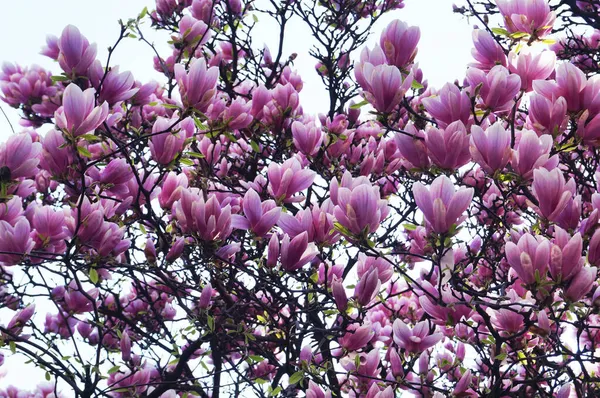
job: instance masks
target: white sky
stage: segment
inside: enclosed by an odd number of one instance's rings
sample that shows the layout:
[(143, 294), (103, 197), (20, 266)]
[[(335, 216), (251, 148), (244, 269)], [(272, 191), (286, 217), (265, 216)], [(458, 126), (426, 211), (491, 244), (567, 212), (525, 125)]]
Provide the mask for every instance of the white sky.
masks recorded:
[[(18, 1), (6, 1), (2, 4), (3, 20), (0, 26), (0, 62), (15, 62), (23, 66), (37, 64), (58, 74), (61, 70), (52, 60), (38, 53), (45, 42), (46, 34), (58, 35), (67, 24), (76, 25), (89, 41), (98, 45), (98, 58), (105, 64), (107, 49), (116, 40), (118, 33), (117, 19), (135, 17), (146, 5), (150, 9), (154, 9), (154, 0), (104, 0), (100, 1), (84, 0), (22, 0)], [(369, 47), (378, 41), (380, 32), (392, 19), (400, 19), (421, 28), (421, 36), (417, 61), (430, 85), (438, 88), (447, 82), (463, 78), (467, 64), (470, 60), (471, 38), (471, 28), (466, 20), (452, 12), (452, 0), (405, 0), (406, 8), (389, 13), (379, 21), (368, 43)], [(290, 24), (285, 50), (285, 57), (294, 52), (298, 54), (294, 66), (303, 78), (304, 86), (300, 96), (305, 113), (319, 113), (327, 110), (327, 99), (321, 86), (321, 82), (314, 69), (315, 61), (308, 53), (312, 43), (309, 32), (299, 23)], [(145, 82), (152, 79), (161, 80), (160, 74), (153, 69), (152, 52), (145, 44), (129, 38), (120, 45), (114, 55), (112, 65), (120, 65), (120, 71), (130, 70), (136, 79)], [(8, 358), (0, 371), (0, 388), (11, 384), (27, 389), (33, 388), (35, 379), (43, 380), (43, 373), (32, 371), (32, 365), (22, 367), (23, 356)], [(254, 40), (256, 46), (261, 47), (265, 42), (274, 52), (277, 43), (273, 42), (272, 25), (264, 23), (268, 17), (259, 15), (260, 22)], [(21, 130), (17, 111), (0, 102), (17, 132)], [(0, 140), (5, 140), (11, 131), (7, 120), (0, 113)], [(163, 56), (169, 55), (170, 51), (166, 44), (158, 42), (159, 38), (147, 29), (148, 37), (157, 39), (157, 47)], [(9, 319), (4, 313), (0, 313), (0, 324), (6, 324)], [(44, 314), (38, 314), (37, 320), (43, 319)]]

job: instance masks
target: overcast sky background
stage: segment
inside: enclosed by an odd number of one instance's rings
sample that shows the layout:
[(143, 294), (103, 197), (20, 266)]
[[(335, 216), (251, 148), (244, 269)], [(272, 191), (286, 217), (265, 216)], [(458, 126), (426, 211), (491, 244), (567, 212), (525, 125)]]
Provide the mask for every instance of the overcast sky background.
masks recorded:
[[(0, 63), (11, 62), (23, 66), (37, 64), (59, 75), (61, 69), (51, 59), (39, 54), (47, 34), (59, 35), (64, 27), (69, 24), (76, 25), (89, 41), (98, 45), (98, 58), (105, 64), (107, 49), (117, 39), (119, 31), (117, 20), (135, 17), (146, 5), (151, 11), (155, 6), (153, 0), (104, 0), (100, 1), (82, 0), (22, 0), (3, 3), (3, 20), (0, 26)], [(405, 0), (406, 8), (389, 13), (380, 19), (367, 44), (371, 46), (378, 41), (381, 30), (393, 19), (399, 19), (421, 28), (421, 36), (417, 61), (430, 85), (437, 88), (448, 82), (463, 78), (472, 48), (471, 33), (472, 28), (467, 20), (452, 12), (452, 0)], [(298, 54), (294, 66), (303, 78), (304, 87), (300, 95), (301, 103), (305, 112), (315, 114), (327, 110), (328, 101), (314, 68), (315, 61), (308, 53), (313, 42), (307, 29), (297, 22), (289, 25), (284, 57), (294, 52)], [(138, 81), (161, 80), (161, 75), (153, 69), (153, 53), (148, 46), (134, 39), (129, 39), (120, 44), (115, 53), (111, 66), (120, 65), (120, 71), (130, 70)], [(0, 370), (0, 388), (12, 384), (25, 389), (31, 389), (38, 381), (43, 381), (43, 372), (35, 370), (32, 365), (23, 366), (24, 356), (11, 356), (7, 356), (4, 366)], [(265, 43), (274, 51), (277, 44), (272, 25), (265, 22), (267, 18), (259, 15), (259, 23), (254, 39), (255, 46), (260, 47)], [(17, 132), (21, 131), (18, 112), (4, 103), (0, 102), (10, 121)], [(166, 57), (171, 53), (167, 44), (158, 42), (162, 36), (152, 35), (151, 29), (146, 29), (149, 38), (155, 41), (159, 52)], [(8, 120), (0, 113), (0, 140), (4, 141), (11, 132)], [(9, 322), (11, 312), (0, 312), (0, 325)], [(37, 320), (43, 320), (44, 314), (38, 307)], [(353, 63), (359, 54), (354, 54)]]

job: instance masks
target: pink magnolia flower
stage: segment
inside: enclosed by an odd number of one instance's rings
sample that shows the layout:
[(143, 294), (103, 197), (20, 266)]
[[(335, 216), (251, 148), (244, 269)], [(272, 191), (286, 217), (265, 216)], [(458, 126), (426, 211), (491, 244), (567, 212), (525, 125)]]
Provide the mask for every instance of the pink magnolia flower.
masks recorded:
[(576, 302), (580, 300), (588, 294), (596, 280), (597, 274), (597, 267), (582, 267), (579, 271), (573, 278), (564, 293), (566, 299), (572, 302)]
[(491, 69), (488, 73), (475, 68), (469, 68), (467, 72), (467, 79), (474, 93), (476, 87), (480, 86), (479, 93), (485, 107), (494, 111), (505, 111), (509, 109), (513, 106), (513, 101), (520, 89), (521, 85), (521, 81), (519, 75), (510, 73), (504, 66), (498, 65)]
[(595, 96), (591, 95), (594, 91), (598, 92), (598, 88), (594, 87), (594, 80), (588, 81), (584, 73), (576, 66), (570, 63), (560, 63), (556, 69), (556, 81), (537, 80), (533, 82), (533, 89), (538, 93), (553, 101), (553, 103), (555, 98), (562, 97), (566, 100), (568, 112), (578, 112), (592, 105), (591, 101)]
[(358, 236), (371, 233), (376, 231), (380, 224), (389, 212), (386, 200), (380, 198), (379, 187), (373, 186), (368, 182), (357, 185), (351, 188), (341, 187), (336, 190), (336, 198), (337, 204), (334, 209), (334, 215), (337, 221), (350, 232)]
[(186, 244), (185, 238), (181, 237), (179, 237), (175, 239), (165, 257), (166, 262), (173, 262), (179, 258), (183, 253), (183, 251), (185, 248), (185, 242)]
[(378, 269), (378, 277), (382, 284), (388, 281), (392, 278), (394, 272), (393, 267), (389, 260), (382, 257), (376, 257), (368, 256), (362, 253), (358, 254), (357, 271), (357, 275), (360, 279), (368, 272), (373, 269)]
[(211, 38), (211, 31), (205, 22), (197, 19), (191, 15), (184, 15), (179, 22), (179, 29), (180, 35), (179, 39), (182, 45), (186, 46), (191, 50), (199, 43), (204, 44)]
[(193, 121), (189, 119), (192, 127), (191, 130), (183, 127), (184, 121), (176, 125), (174, 120), (160, 117), (159, 116), (152, 127), (152, 135), (149, 141), (149, 145), (152, 157), (160, 164), (167, 165), (177, 157), (183, 150), (186, 139), (190, 138), (194, 135)]
[(113, 106), (118, 102), (129, 100), (140, 90), (134, 86), (134, 78), (131, 72), (119, 72), (119, 66), (111, 67), (106, 73), (101, 63), (97, 60), (90, 69), (89, 73), (92, 84), (99, 93), (98, 102), (106, 102)]
[(588, 260), (591, 264), (596, 265), (600, 265), (600, 229), (597, 229), (590, 240), (588, 250)]
[(557, 165), (558, 161), (557, 157), (550, 158), (550, 152), (554, 142), (552, 136), (548, 135), (537, 136), (535, 132), (528, 130), (522, 130), (516, 151), (514, 149), (511, 159), (511, 164), (516, 173), (526, 179), (530, 179), (533, 175), (533, 171), (542, 167), (551, 169)]
[(331, 284), (332, 294), (334, 298), (337, 307), (339, 311), (344, 312), (347, 308), (348, 300), (345, 289), (343, 285), (343, 281), (338, 278), (334, 276)]
[(212, 297), (213, 291), (212, 285), (208, 282), (202, 289), (200, 296), (198, 300), (197, 307), (201, 309), (206, 309), (210, 306), (210, 302)]
[(0, 90), (2, 94), (0, 97), (3, 101), (14, 107), (33, 104), (32, 109), (39, 110), (37, 105), (44, 101), (44, 97), (53, 97), (58, 93), (58, 88), (53, 85), (50, 73), (36, 65), (26, 68), (8, 63), (4, 63), (0, 72)]
[(281, 213), (278, 223), (282, 230), (292, 238), (304, 232), (308, 232), (308, 241), (321, 245), (330, 245), (336, 242), (340, 239), (340, 235), (334, 229), (334, 218), (333, 214), (334, 206), (328, 198), (319, 206), (314, 205), (313, 207), (298, 211), (294, 217), (288, 213)]
[(24, 215), (22, 199), (17, 196), (15, 196), (6, 202), (0, 204), (0, 220), (6, 221), (8, 223), (13, 226), (22, 218), (20, 217)]
[[(29, 322), (35, 311), (35, 305), (31, 304), (16, 313), (11, 319), (6, 326), (6, 329), (12, 334), (10, 335), (19, 336), (22, 332), (23, 328), (27, 322)], [(3, 336), (9, 340), (12, 340), (11, 336)]]
[(456, 385), (453, 391), (453, 395), (459, 397), (471, 397), (475, 398), (477, 395), (474, 390), (470, 389), (469, 387), (474, 378), (471, 375), (471, 370), (468, 369), (462, 376)]
[(572, 178), (566, 185), (563, 173), (557, 168), (549, 171), (541, 167), (540, 169), (534, 170), (533, 193), (539, 201), (539, 213), (544, 217), (552, 221), (557, 219), (575, 193), (575, 182)]
[(131, 358), (131, 339), (128, 331), (124, 331), (121, 336), (119, 348), (120, 348), (123, 361), (129, 361)]
[(548, 78), (554, 70), (556, 59), (556, 54), (552, 51), (543, 51), (536, 54), (532, 53), (526, 46), (518, 54), (511, 51), (508, 57), (509, 62), (508, 67), (511, 72), (520, 76), (521, 82), (521, 89), (527, 92), (533, 91), (533, 80), (544, 80)]
[(39, 156), (43, 146), (38, 142), (33, 142), (30, 134), (26, 133), (10, 135), (6, 142), (0, 143), (0, 168), (7, 167), (10, 173), (10, 179), (16, 179), (24, 177), (33, 177), (38, 171), (37, 167), (40, 161)]
[(354, 292), (354, 296), (359, 304), (363, 306), (367, 305), (372, 301), (379, 291), (381, 284), (379, 277), (377, 268), (372, 268), (364, 273), (360, 278), (356, 285)]
[(551, 246), (549, 241), (541, 236), (534, 237), (529, 234), (524, 234), (519, 240), (516, 245), (512, 242), (507, 242), (505, 247), (506, 257), (510, 266), (514, 269), (521, 280), (526, 284), (533, 284), (536, 280), (536, 273), (541, 280), (545, 280), (546, 273), (549, 265)]
[(46, 37), (46, 44), (42, 48), (40, 54), (44, 55), (54, 60), (57, 60), (59, 55), (60, 50), (58, 46), (58, 37), (49, 33)]
[(582, 257), (583, 241), (580, 233), (575, 234), (572, 238), (566, 231), (558, 227), (555, 233), (555, 238), (550, 251), (550, 262), (549, 266), (550, 272), (554, 280), (568, 281), (574, 277), (584, 266), (586, 260)]
[(76, 26), (68, 25), (62, 32), (61, 36), (58, 40), (57, 45), (59, 52), (57, 57), (60, 66), (67, 75), (72, 76), (85, 76), (89, 68), (95, 59), (97, 51), (96, 44), (90, 45), (88, 41), (80, 32)]
[(372, 325), (368, 323), (361, 326), (355, 326), (356, 324), (351, 325), (348, 329), (348, 332), (342, 337), (338, 340), (340, 345), (348, 351), (356, 351), (366, 346), (369, 341), (374, 337), (374, 333)]
[(510, 132), (505, 130), (501, 122), (497, 122), (484, 131), (480, 126), (473, 125), (471, 129), (470, 146), (470, 152), (474, 161), (480, 165), (487, 173), (492, 174), (499, 170), (502, 170), (509, 162), (512, 153)]
[(369, 63), (358, 63), (355, 68), (355, 76), (360, 85), (363, 90), (363, 94), (368, 102), (378, 111), (384, 113), (392, 112), (401, 102), (405, 94), (411, 87), (414, 79), (412, 72), (404, 79), (399, 69), (390, 65), (381, 65), (375, 66)]
[(528, 33), (537, 37), (543, 37), (551, 31), (556, 17), (555, 13), (551, 11), (547, 0), (497, 0), (497, 5), (505, 21), (505, 27), (511, 33), (521, 32)]
[(375, 44), (372, 50), (367, 47), (364, 47), (360, 55), (360, 61), (363, 65), (365, 63), (369, 63), (375, 66), (381, 65), (387, 63), (386, 56), (384, 52), (381, 47), (377, 44)]
[(284, 235), (281, 241), (280, 251), (281, 255), (280, 261), (283, 269), (287, 271), (294, 271), (302, 267), (314, 259), (318, 253), (318, 252), (312, 243), (308, 244), (308, 237), (306, 231), (292, 239), (288, 235)]
[(65, 89), (63, 96), (63, 106), (56, 111), (55, 116), (58, 127), (64, 130), (72, 136), (76, 137), (93, 131), (101, 125), (106, 120), (109, 110), (109, 105), (105, 102), (99, 106), (95, 106), (95, 90), (92, 88), (82, 91), (76, 84), (72, 83)]
[(299, 108), (299, 94), (295, 87), (290, 83), (279, 84), (270, 92), (271, 100), (266, 103), (263, 108), (263, 118), (265, 123), (273, 126), (278, 131), (285, 127), (284, 124), (288, 116), (293, 115)]
[(311, 380), (309, 380), (309, 383), (308, 388), (306, 391), (306, 398), (330, 398), (332, 397), (331, 392), (327, 391), (328, 392), (323, 392), (323, 390), (316, 384)]
[(422, 321), (417, 323), (412, 330), (401, 319), (396, 319), (393, 324), (393, 339), (396, 344), (410, 353), (420, 353), (435, 345), (443, 338), (443, 334), (434, 332), (435, 326), (430, 324), (429, 321)]
[(40, 167), (49, 172), (54, 176), (64, 176), (67, 174), (69, 166), (74, 162), (74, 154), (72, 148), (66, 145), (66, 141), (59, 131), (52, 129), (45, 134), (42, 143), (42, 150), (40, 162)]
[[(210, 24), (214, 21), (212, 21), (215, 17), (213, 9), (213, 3), (209, 0), (193, 0), (190, 9), (192, 16), (197, 19), (203, 21), (207, 24)], [(169, 16), (170, 12), (164, 14)], [(160, 0), (157, 3), (161, 2), (165, 0)], [(157, 8), (158, 11), (158, 5)]]
[(75, 281), (72, 281), (67, 287), (59, 286), (52, 291), (53, 298), (59, 302), (62, 310), (67, 313), (83, 314), (94, 310), (94, 304), (99, 295), (99, 290), (95, 288), (82, 292)]
[(243, 129), (249, 126), (255, 118), (250, 114), (252, 106), (252, 101), (245, 101), (243, 98), (239, 97), (232, 101), (229, 105), (223, 112), (222, 115), (224, 122), (230, 129), (239, 130)]
[(474, 192), (473, 188), (462, 188), (456, 191), (454, 185), (448, 177), (441, 175), (435, 179), (428, 190), (422, 183), (418, 182), (413, 185), (413, 194), (417, 205), (424, 215), (426, 222), (435, 232), (440, 233), (448, 232), (452, 225), (461, 222), (460, 218), (463, 212), (468, 208), (473, 196)]
[(380, 45), (387, 59), (388, 64), (393, 65), (402, 70), (412, 63), (417, 53), (417, 45), (420, 38), (420, 31), (418, 27), (414, 26), (409, 27), (407, 24), (399, 20), (394, 20), (384, 29), (380, 37)]
[(255, 190), (250, 188), (244, 196), (243, 201), (243, 205), (244, 216), (237, 215), (233, 215), (232, 219), (235, 227), (239, 229), (249, 229), (258, 236), (263, 236), (269, 232), (279, 219), (282, 213), (281, 208), (276, 206), (276, 204), (273, 200), (269, 200), (262, 202)]
[(294, 145), (299, 151), (306, 155), (311, 156), (316, 154), (320, 150), (324, 137), (323, 131), (312, 122), (306, 124), (296, 121), (291, 124), (291, 126)]
[(469, 151), (469, 138), (464, 124), (459, 120), (448, 125), (445, 129), (441, 130), (431, 126), (426, 132), (425, 143), (429, 156), (434, 163), (441, 168), (454, 170), (468, 163), (471, 159)]
[(471, 53), (476, 62), (468, 65), (487, 72), (497, 65), (507, 66), (507, 59), (503, 49), (485, 29), (474, 29), (472, 35), (475, 48), (471, 49)]
[(548, 134), (555, 136), (562, 130), (566, 122), (567, 105), (566, 101), (563, 97), (559, 97), (555, 100), (551, 100), (539, 94), (535, 93), (530, 96), (528, 120), (530, 125), (539, 135)]
[(13, 226), (6, 221), (0, 220), (0, 235), (3, 239), (0, 239), (0, 262), (2, 265), (9, 266), (17, 264), (21, 261), (23, 257), (31, 252), (35, 245), (34, 241), (30, 237), (31, 230), (30, 225), (25, 217), (20, 217)]
[(395, 396), (394, 389), (390, 386), (382, 390), (383, 387), (379, 387), (377, 383), (373, 383), (365, 396), (365, 398), (394, 398)]
[(269, 164), (267, 173), (269, 180), (269, 184), (268, 189), (270, 194), (278, 201), (282, 201), (287, 203), (294, 202), (298, 202), (304, 200), (303, 196), (293, 196), (306, 189), (312, 185), (316, 175), (314, 171), (307, 169), (303, 169), (297, 158), (290, 158), (280, 165), (274, 162)]
[(596, 146), (600, 143), (600, 113), (595, 116), (589, 120), (587, 120), (589, 116), (589, 111), (585, 110), (579, 119), (578, 124), (577, 134), (582, 138), (585, 144)]
[(188, 178), (184, 173), (178, 174), (174, 172), (169, 172), (163, 182), (161, 191), (158, 196), (159, 203), (162, 208), (171, 208), (174, 202), (180, 199), (182, 191), (188, 187)]
[(410, 121), (405, 128), (405, 130), (408, 134), (397, 133), (394, 137), (398, 150), (402, 156), (409, 164), (407, 167), (425, 169), (429, 167), (430, 161), (427, 152), (427, 148), (425, 144), (425, 135), (423, 131), (418, 129)]
[(180, 228), (185, 232), (192, 233), (196, 233), (201, 239), (206, 241), (225, 240), (232, 233), (231, 216), (231, 206), (228, 204), (222, 207), (215, 194), (209, 194), (206, 200), (203, 196), (189, 189), (183, 189), (181, 193), (181, 198), (173, 204), (174, 217), (178, 220)]
[(490, 315), (492, 324), (499, 330), (509, 334), (514, 334), (518, 333), (522, 331), (524, 326), (524, 317), (520, 314), (518, 310), (518, 306), (507, 308), (502, 308), (498, 310), (487, 310)]
[(467, 93), (461, 90), (453, 84), (448, 83), (442, 87), (437, 96), (422, 98), (422, 103), (427, 111), (438, 123), (442, 129), (451, 123), (460, 120), (464, 125), (468, 124), (471, 113), (471, 101)]
[(216, 86), (219, 75), (218, 67), (213, 67), (207, 68), (205, 58), (199, 58), (192, 61), (188, 72), (186, 72), (184, 65), (178, 64), (174, 66), (175, 77), (177, 81), (183, 104), (188, 107), (192, 107), (197, 109), (202, 112), (206, 111), (213, 99), (216, 93)]
[(31, 225), (34, 230), (32, 237), (35, 242), (35, 246), (36, 250), (43, 250), (50, 253), (62, 253), (66, 247), (64, 240), (69, 235), (66, 227), (64, 211), (55, 211), (49, 206), (36, 206), (33, 211), (33, 215), (31, 218)]
[(109, 188), (106, 189), (116, 194), (127, 192), (128, 189), (126, 184), (133, 178), (133, 174), (132, 167), (127, 160), (120, 158), (111, 160), (100, 172), (98, 176), (95, 179)]

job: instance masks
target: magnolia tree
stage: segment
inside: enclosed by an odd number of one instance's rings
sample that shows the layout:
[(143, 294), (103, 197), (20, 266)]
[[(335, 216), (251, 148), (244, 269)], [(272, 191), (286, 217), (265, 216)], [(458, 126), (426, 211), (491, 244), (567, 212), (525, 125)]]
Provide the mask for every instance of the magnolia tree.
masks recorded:
[[(366, 39), (380, 16), (392, 12), (402, 18), (402, 0), (324, 1), (156, 0), (156, 9), (122, 23), (107, 60), (97, 59), (97, 49), (73, 26), (67, 26), (58, 37), (49, 35), (42, 53), (58, 62), (54, 71), (5, 63), (0, 74), (1, 100), (21, 111), (23, 131), (12, 134), (0, 147), (0, 299), (4, 320), (0, 327), (0, 353), (23, 366), (42, 368), (48, 381), (28, 393), (9, 386), (1, 396), (217, 397), (221, 396), (392, 397), (403, 394), (433, 397), (495, 396), (584, 397), (600, 394), (600, 292), (596, 265), (600, 265), (600, 156), (600, 79), (597, 75), (600, 19), (597, 1), (535, 0), (468, 1), (454, 8), (475, 21), (473, 59), (462, 81), (431, 88), (416, 63), (420, 30), (397, 19), (384, 28), (377, 45), (365, 47)], [(284, 53), (284, 40), (296, 40), (288, 26), (293, 19), (306, 25), (317, 43), (311, 52), (330, 103), (317, 117), (303, 112), (298, 96), (304, 83), (292, 66), (296, 55)], [(153, 49), (157, 82), (141, 82), (112, 64), (111, 54), (125, 39)], [(258, 47), (252, 40), (255, 26), (268, 18), (276, 23), (277, 48)], [(162, 54), (147, 37), (149, 28), (164, 32), (172, 52)]]

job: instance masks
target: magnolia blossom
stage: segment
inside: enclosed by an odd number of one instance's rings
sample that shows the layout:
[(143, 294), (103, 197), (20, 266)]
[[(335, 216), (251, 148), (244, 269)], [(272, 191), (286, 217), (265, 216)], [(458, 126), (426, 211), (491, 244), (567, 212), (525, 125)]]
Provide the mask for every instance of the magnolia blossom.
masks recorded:
[(440, 176), (435, 179), (429, 189), (425, 187), (422, 183), (418, 182), (413, 185), (413, 194), (417, 205), (422, 212), (428, 225), (437, 233), (446, 233), (455, 224), (460, 223), (459, 219), (462, 214), (470, 205), (474, 192), (473, 188), (462, 188), (456, 191), (454, 185), (448, 177), (444, 176)]
[(58, 127), (75, 137), (92, 132), (97, 128), (106, 120), (109, 111), (108, 107), (108, 103), (104, 102), (99, 106), (95, 106), (95, 90), (90, 88), (83, 91), (76, 85), (72, 83), (65, 89), (63, 96), (63, 106), (56, 111), (55, 116)]

